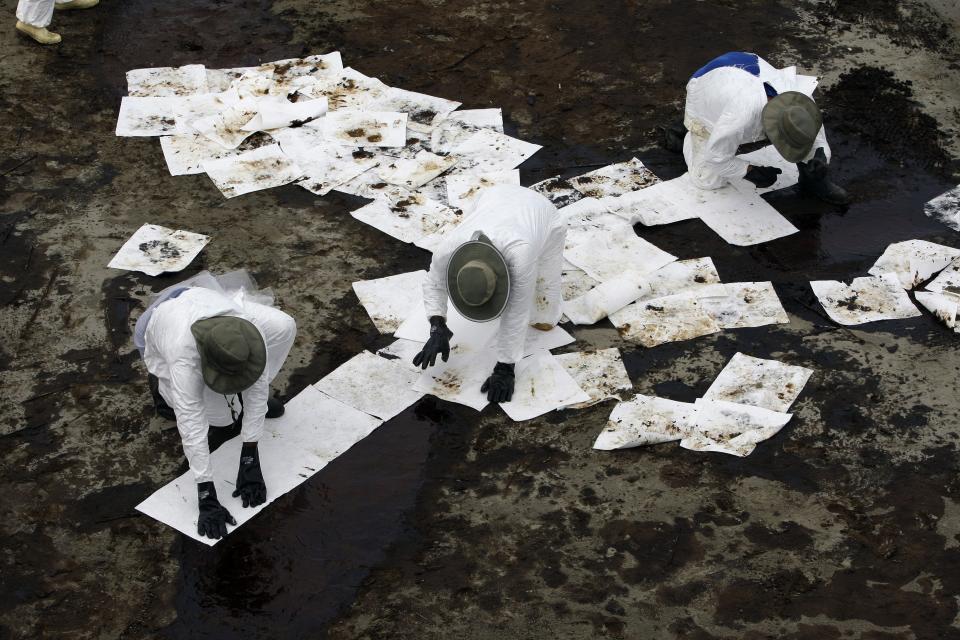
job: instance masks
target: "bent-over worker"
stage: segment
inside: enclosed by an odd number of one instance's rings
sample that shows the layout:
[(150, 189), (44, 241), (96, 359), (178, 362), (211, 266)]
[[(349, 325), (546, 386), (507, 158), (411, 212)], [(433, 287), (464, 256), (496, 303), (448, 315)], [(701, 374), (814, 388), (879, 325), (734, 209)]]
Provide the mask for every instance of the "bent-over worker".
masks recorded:
[(551, 201), (529, 189), (511, 184), (487, 188), (478, 197), (474, 208), (434, 251), (430, 269), (423, 286), (424, 303), (431, 327), (429, 340), (413, 362), (424, 369), (435, 364), (438, 353), (445, 362), (449, 358), (451, 333), (446, 324), (448, 299), (462, 316), (476, 322), (500, 321), (496, 345), (499, 360), (481, 388), (490, 402), (510, 401), (514, 388), (514, 365), (524, 356), (524, 344), (528, 326), (544, 331), (552, 329), (561, 317), (561, 283), (562, 257), (566, 229)]
[(198, 534), (216, 539), (226, 536), (226, 524), (236, 525), (236, 521), (218, 501), (208, 441), (209, 427), (224, 427), (239, 424), (242, 445), (234, 497), (240, 497), (244, 507), (253, 507), (266, 502), (266, 487), (261, 469), (257, 444), (263, 432), (264, 419), (282, 415), (284, 406), (270, 396), (269, 386), (285, 360), (296, 335), (296, 325), (293, 318), (279, 310), (259, 303), (229, 297), (221, 292), (198, 286), (167, 289), (138, 319), (134, 338), (151, 378), (151, 388), (158, 414), (176, 419), (185, 454), (196, 479), (198, 494)]
[(741, 145), (768, 140), (785, 160), (798, 165), (800, 191), (832, 204), (840, 205), (849, 202), (847, 192), (830, 180), (827, 170), (831, 155), (822, 124), (822, 114), (813, 99), (801, 91), (802, 85), (794, 68), (777, 69), (754, 53), (732, 52), (716, 58), (694, 73), (687, 85), (684, 125), (688, 131), (683, 142), (683, 152), (691, 179), (696, 186), (710, 190), (719, 188), (733, 180), (743, 178), (762, 188), (773, 186), (781, 170), (775, 167), (753, 166), (736, 155)]
[(57, 44), (62, 40), (60, 35), (47, 29), (51, 22), (54, 10), (70, 10), (91, 8), (98, 4), (100, 0), (19, 0), (16, 12), (17, 20), (16, 29), (41, 44)]

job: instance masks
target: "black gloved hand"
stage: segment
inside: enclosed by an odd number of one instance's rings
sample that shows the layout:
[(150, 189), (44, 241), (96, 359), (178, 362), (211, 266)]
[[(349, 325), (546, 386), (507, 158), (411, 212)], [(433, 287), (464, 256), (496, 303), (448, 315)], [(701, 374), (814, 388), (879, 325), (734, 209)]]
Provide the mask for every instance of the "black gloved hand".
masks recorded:
[(515, 379), (514, 368), (514, 364), (510, 364), (499, 362), (495, 366), (492, 375), (486, 380), (481, 388), (481, 393), (487, 393), (488, 402), (506, 402), (511, 400), (513, 395)]
[(778, 175), (782, 173), (782, 170), (778, 168), (765, 166), (756, 166), (750, 165), (744, 177), (747, 180), (751, 182), (758, 188), (764, 188), (772, 186), (776, 181)]
[(219, 503), (213, 481), (203, 482), (197, 484), (198, 494), (199, 515), (198, 522), (198, 535), (208, 537), (212, 539), (219, 539), (227, 535), (226, 524), (236, 526), (236, 521), (230, 513)]
[(447, 328), (444, 317), (439, 316), (434, 316), (430, 318), (431, 325), (430, 336), (424, 347), (413, 359), (413, 364), (425, 369), (429, 366), (434, 366), (436, 361), (437, 355), (440, 354), (444, 363), (449, 359), (450, 347), (450, 339), (454, 334)]
[(266, 488), (260, 466), (257, 443), (243, 443), (237, 477), (236, 488), (233, 493), (233, 497), (241, 496), (243, 507), (254, 507), (264, 503), (266, 499)]

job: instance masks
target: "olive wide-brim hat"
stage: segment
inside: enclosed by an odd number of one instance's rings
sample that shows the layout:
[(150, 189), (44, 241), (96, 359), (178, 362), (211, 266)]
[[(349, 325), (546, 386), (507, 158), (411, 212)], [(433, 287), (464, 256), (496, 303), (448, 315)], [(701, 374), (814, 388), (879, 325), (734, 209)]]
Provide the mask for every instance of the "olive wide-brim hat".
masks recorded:
[(768, 101), (762, 111), (761, 119), (765, 134), (781, 156), (789, 162), (796, 163), (803, 161), (811, 151), (822, 125), (822, 115), (816, 103), (808, 96), (799, 92), (792, 91), (782, 93)]
[(250, 387), (263, 373), (266, 363), (266, 347), (262, 337), (255, 325), (245, 319), (229, 316), (218, 316), (194, 322), (190, 328), (200, 353), (202, 376), (207, 386), (217, 393), (231, 395), (239, 393)]
[(510, 292), (510, 277), (506, 262), (499, 250), (494, 247), (488, 238), (478, 233), (475, 238), (459, 246), (452, 254), (447, 267), (447, 286), (450, 299), (457, 311), (466, 318), (475, 322), (486, 322), (498, 318), (504, 311)]

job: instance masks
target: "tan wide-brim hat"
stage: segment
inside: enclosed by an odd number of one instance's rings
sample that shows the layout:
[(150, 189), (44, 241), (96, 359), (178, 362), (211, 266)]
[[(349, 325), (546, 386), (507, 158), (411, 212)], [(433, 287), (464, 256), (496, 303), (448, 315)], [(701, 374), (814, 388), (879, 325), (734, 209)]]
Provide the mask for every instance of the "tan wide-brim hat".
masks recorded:
[(256, 326), (244, 319), (230, 316), (219, 316), (194, 322), (191, 331), (196, 341), (201, 360), (201, 368), (204, 381), (213, 391), (226, 395), (232, 395), (244, 391), (260, 378), (266, 366), (266, 348), (263, 338)]
[(494, 247), (488, 238), (481, 234), (475, 239), (461, 245), (452, 253), (447, 270), (447, 286), (450, 299), (457, 311), (467, 319), (477, 322), (486, 322), (498, 318), (504, 311), (510, 292), (510, 277), (506, 262), (499, 250)]
[(808, 96), (799, 92), (792, 91), (782, 93), (773, 98), (764, 106), (761, 117), (764, 131), (767, 137), (783, 158), (789, 162), (796, 163), (803, 161), (811, 151), (822, 126), (822, 115), (816, 103)]

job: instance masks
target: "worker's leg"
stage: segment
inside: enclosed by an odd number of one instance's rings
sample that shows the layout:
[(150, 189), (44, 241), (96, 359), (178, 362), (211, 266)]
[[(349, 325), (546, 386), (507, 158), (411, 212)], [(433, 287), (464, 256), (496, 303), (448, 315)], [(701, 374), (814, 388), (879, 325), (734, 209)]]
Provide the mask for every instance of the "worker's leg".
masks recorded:
[(846, 191), (831, 180), (829, 168), (831, 156), (830, 149), (827, 143), (824, 130), (822, 126), (811, 152), (804, 162), (798, 163), (799, 175), (798, 183), (801, 192), (819, 199), (830, 204), (839, 205), (849, 204), (850, 198)]
[(557, 324), (562, 314), (561, 280), (566, 229), (566, 225), (557, 225), (551, 229), (538, 265), (538, 274), (535, 289), (534, 307), (530, 316), (530, 324), (538, 329), (545, 330), (551, 328)]
[(58, 10), (64, 10), (87, 9), (96, 6), (100, 0), (57, 0), (55, 8)]
[(62, 40), (58, 34), (48, 31), (47, 27), (51, 21), (54, 8), (54, 0), (19, 0), (16, 12), (17, 19), (16, 28), (36, 41), (42, 44), (55, 44)]

